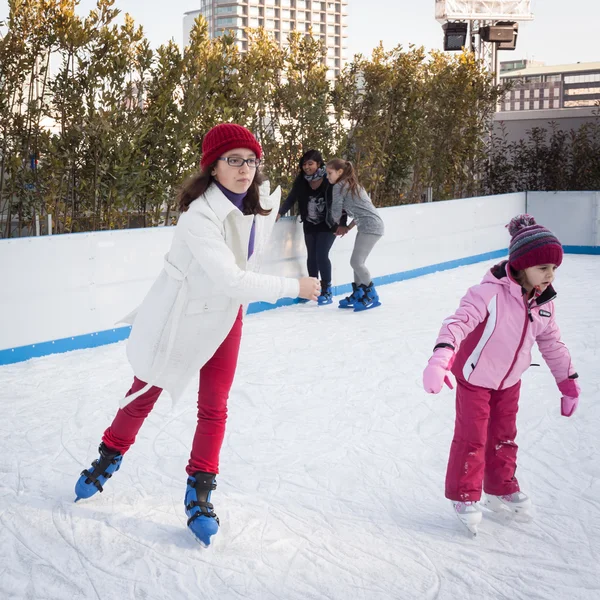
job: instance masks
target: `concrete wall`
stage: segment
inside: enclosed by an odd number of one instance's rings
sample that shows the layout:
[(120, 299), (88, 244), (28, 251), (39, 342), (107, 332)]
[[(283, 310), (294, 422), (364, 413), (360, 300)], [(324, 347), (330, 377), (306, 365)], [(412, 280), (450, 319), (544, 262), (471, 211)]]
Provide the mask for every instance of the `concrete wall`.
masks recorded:
[(579, 247), (600, 247), (600, 192), (527, 192), (527, 211), (534, 215), (538, 221), (556, 234), (564, 246)]
[(592, 122), (597, 118), (592, 114), (593, 108), (578, 108), (519, 111), (499, 112), (494, 115), (494, 130), (500, 136), (503, 126), (507, 135), (508, 141), (512, 142), (528, 138), (527, 132), (533, 128), (544, 128), (550, 133), (552, 126), (563, 131), (578, 130), (583, 124)]

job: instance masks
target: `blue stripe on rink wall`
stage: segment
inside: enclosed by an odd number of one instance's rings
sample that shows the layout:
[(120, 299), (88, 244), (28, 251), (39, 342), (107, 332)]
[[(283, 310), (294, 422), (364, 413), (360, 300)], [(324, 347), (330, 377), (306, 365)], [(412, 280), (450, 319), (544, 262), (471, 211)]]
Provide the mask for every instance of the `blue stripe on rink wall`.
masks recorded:
[(579, 254), (596, 255), (600, 255), (600, 246), (580, 246), (565, 245), (563, 248), (566, 254)]
[[(93, 333), (75, 336), (8, 349), (0, 350), (0, 365), (6, 365), (24, 361), (33, 358), (76, 350), (92, 348), (125, 340), (129, 335), (131, 327), (127, 326)], [(378, 277), (373, 280), (376, 285), (383, 285), (414, 278), (437, 272), (499, 258), (506, 256), (506, 249), (502, 249), (472, 256)], [(298, 299), (283, 298), (274, 304), (263, 302), (256, 302), (249, 305), (248, 314), (254, 314), (280, 307), (292, 305), (298, 303)], [(586, 246), (564, 246), (565, 253), (600, 255), (600, 247)], [(344, 295), (350, 293), (352, 288), (350, 283), (333, 287), (334, 295)]]

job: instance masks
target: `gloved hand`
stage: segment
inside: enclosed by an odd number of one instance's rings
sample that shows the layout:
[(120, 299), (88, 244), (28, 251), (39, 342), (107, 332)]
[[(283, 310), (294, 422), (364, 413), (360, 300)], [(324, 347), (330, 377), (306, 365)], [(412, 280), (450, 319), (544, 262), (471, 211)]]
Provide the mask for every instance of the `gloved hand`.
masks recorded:
[(558, 384), (558, 387), (562, 394), (561, 403), (561, 416), (570, 417), (576, 410), (579, 402), (580, 388), (576, 380), (577, 379), (566, 379)]
[(449, 373), (455, 358), (454, 350), (451, 348), (443, 347), (436, 349), (423, 373), (423, 387), (427, 392), (436, 394), (440, 392), (445, 382), (450, 389), (454, 389), (452, 383), (449, 377)]

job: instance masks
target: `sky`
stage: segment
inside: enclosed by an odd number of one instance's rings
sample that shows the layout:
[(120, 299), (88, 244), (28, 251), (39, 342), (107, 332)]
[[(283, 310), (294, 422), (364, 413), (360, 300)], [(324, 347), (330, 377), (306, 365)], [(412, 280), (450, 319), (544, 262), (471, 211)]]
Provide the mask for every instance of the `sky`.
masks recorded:
[[(517, 50), (501, 52), (501, 61), (525, 58), (542, 61), (549, 65), (600, 61), (600, 48), (596, 42), (597, 28), (600, 21), (600, 0), (572, 0), (567, 3), (562, 0), (532, 0), (535, 21), (521, 24)], [(357, 53), (370, 54), (371, 50), (382, 40), (386, 49), (401, 44), (406, 47), (410, 44), (440, 49), (443, 39), (441, 25), (434, 20), (434, 0), (349, 0), (348, 57)], [(172, 38), (180, 45), (183, 37), (182, 24), (184, 12), (199, 8), (200, 0), (116, 0), (116, 6), (124, 12), (129, 12), (137, 23), (142, 25), (152, 45), (156, 47)], [(84, 14), (95, 5), (95, 0), (80, 0), (79, 11)], [(0, 21), (8, 15), (8, 0), (0, 0)]]

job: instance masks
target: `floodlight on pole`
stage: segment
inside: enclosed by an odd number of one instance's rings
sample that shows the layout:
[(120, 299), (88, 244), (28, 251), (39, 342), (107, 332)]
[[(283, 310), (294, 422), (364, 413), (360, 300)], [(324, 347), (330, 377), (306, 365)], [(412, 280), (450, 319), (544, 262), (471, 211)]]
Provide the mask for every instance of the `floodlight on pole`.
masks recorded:
[(450, 22), (443, 24), (444, 36), (444, 51), (461, 51), (466, 46), (466, 42), (468, 31), (468, 24), (465, 22)]
[[(531, 11), (531, 0), (435, 0), (435, 18), (443, 24), (444, 34), (444, 50), (456, 50), (461, 49), (456, 47), (461, 40), (458, 36), (460, 26), (461, 35), (466, 30), (469, 36), (469, 46), (489, 71), (495, 73), (498, 82), (498, 50), (515, 50), (518, 34), (518, 22), (533, 20), (533, 15)], [(462, 42), (461, 48), (467, 45), (466, 40)]]

